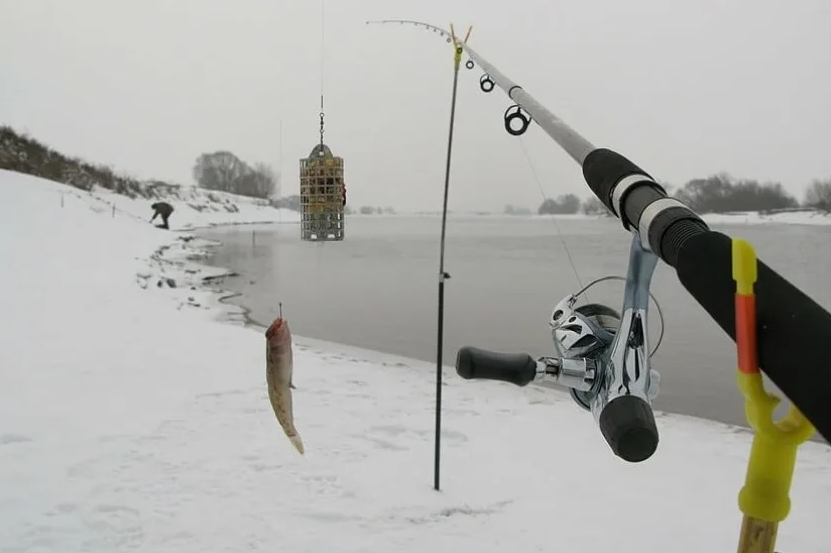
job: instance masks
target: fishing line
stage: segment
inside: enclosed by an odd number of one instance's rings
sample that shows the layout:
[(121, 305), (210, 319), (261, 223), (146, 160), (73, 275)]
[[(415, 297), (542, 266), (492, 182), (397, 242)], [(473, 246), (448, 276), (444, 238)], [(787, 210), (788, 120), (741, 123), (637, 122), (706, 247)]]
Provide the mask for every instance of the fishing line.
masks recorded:
[[(559, 238), (563, 246), (576, 279), (580, 290), (573, 295), (576, 297), (583, 295), (586, 301), (590, 301), (587, 291), (595, 285), (605, 281), (614, 280), (619, 280), (625, 282), (627, 278), (620, 276), (607, 276), (596, 279), (583, 287), (576, 265), (573, 259), (564, 236), (559, 225), (556, 220), (556, 216), (552, 215), (551, 219), (554, 223)], [(662, 309), (657, 299), (650, 290), (649, 295), (656, 307), (660, 323), (660, 332), (656, 343), (650, 354), (651, 358), (658, 350), (663, 340), (665, 332), (665, 321)], [(545, 201), (547, 198), (543, 186), (525, 145), (522, 137), (520, 135), (519, 140), (521, 148), (539, 190)]]
[[(558, 236), (564, 249), (569, 263), (572, 269), (578, 285), (587, 301), (589, 301), (588, 295), (584, 291), (589, 287), (583, 287), (578, 270), (574, 261), (567, 243), (555, 216), (552, 214), (551, 219), (554, 223)], [(519, 136), (519, 143), (524, 156), (527, 162), (533, 177), (544, 201), (548, 199), (541, 181), (521, 136)], [(579, 296), (579, 293), (574, 296)]]
[(325, 0), (321, 0), (320, 9), (320, 95), (321, 113), (323, 110), (324, 80), (325, 58), (324, 51), (325, 53)]
[(325, 115), (324, 110), (324, 80), (325, 58), (325, 0), (321, 0), (321, 8), (320, 13), (321, 17), (320, 24), (320, 93), (319, 129), (321, 152), (324, 144), (324, 119)]
[[(659, 317), (660, 325), (660, 331), (657, 341), (650, 354), (650, 357), (654, 356), (662, 343), (665, 332), (665, 321), (663, 311), (659, 302), (650, 289), (649, 296), (654, 303)], [(626, 278), (621, 276), (613, 275), (596, 278), (573, 295), (577, 298), (581, 293), (587, 298), (586, 291), (595, 285), (605, 281), (616, 280), (626, 282)]]

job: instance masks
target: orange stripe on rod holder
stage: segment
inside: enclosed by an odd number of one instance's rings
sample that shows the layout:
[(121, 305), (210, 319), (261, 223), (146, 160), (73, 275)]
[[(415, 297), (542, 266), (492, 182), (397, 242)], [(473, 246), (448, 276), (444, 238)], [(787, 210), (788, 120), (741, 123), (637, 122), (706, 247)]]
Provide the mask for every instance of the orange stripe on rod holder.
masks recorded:
[(748, 295), (736, 293), (735, 298), (736, 326), (736, 338), (738, 370), (746, 374), (759, 373), (756, 323), (756, 299), (754, 294)]
[(736, 343), (738, 360), (738, 370), (745, 374), (754, 374), (759, 373), (757, 332), (756, 325), (756, 300), (754, 290), (754, 286), (757, 279), (757, 266), (755, 253), (751, 245), (741, 240), (733, 240), (733, 253), (732, 276), (736, 283), (735, 304)]

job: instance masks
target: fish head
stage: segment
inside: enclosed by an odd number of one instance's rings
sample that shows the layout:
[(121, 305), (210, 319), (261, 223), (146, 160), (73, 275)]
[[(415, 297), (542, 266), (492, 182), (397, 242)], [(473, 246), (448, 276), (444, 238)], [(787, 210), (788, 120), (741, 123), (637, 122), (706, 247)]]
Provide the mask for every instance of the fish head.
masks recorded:
[(276, 318), (265, 332), (268, 348), (275, 354), (279, 354), (288, 350), (291, 346), (291, 334), (287, 320), (283, 318)]

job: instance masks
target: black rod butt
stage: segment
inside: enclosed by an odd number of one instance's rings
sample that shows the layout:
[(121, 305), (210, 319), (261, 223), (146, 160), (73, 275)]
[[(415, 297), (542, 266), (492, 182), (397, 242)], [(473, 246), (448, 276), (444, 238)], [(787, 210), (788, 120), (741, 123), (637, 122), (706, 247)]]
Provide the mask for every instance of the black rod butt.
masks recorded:
[(644, 461), (652, 456), (657, 448), (659, 440), (658, 432), (652, 409), (646, 401), (639, 397), (630, 395), (617, 397), (608, 403), (601, 413), (599, 420), (599, 427), (605, 439), (615, 454), (628, 462), (635, 463)]

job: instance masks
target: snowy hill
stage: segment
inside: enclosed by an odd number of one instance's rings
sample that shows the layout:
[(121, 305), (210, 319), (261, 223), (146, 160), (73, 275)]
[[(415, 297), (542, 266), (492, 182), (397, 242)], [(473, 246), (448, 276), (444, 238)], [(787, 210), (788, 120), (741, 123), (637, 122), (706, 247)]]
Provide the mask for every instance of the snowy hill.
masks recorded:
[[(751, 436), (742, 430), (687, 417), (658, 415), (662, 444), (652, 460), (633, 466), (613, 456), (590, 417), (557, 392), (493, 383), (464, 383), (448, 368), (444, 395), (443, 492), (432, 492), (433, 367), (424, 363), (295, 338), (295, 419), (306, 446), (306, 457), (298, 456), (273, 418), (265, 387), (264, 339), (260, 331), (216, 323), (209, 293), (200, 289), (198, 276), (211, 272), (184, 259), (200, 246), (193, 237), (156, 229), (144, 220), (144, 204), (116, 203), (116, 211), (107, 208), (109, 199), (41, 179), (0, 170), (0, 279), (6, 292), (0, 298), (0, 546), (2, 553), (149, 551), (155, 553), (282, 551), (295, 553), (567, 551), (577, 553), (734, 551), (741, 518), (735, 500), (743, 480)], [(780, 528), (778, 550), (790, 553), (827, 553), (826, 520), (831, 508), (831, 447), (811, 442), (800, 449), (789, 517)], [(259, 212), (199, 213), (182, 214), (179, 224), (212, 224), (214, 217), (241, 222)]]
[(66, 156), (38, 141), (4, 126), (0, 126), (0, 168), (69, 184), (73, 188), (89, 193), (97, 202), (99, 208), (125, 212), (141, 218), (152, 216), (150, 206), (153, 202), (162, 200), (172, 204), (177, 211), (171, 220), (172, 228), (191, 228), (195, 226), (247, 222), (269, 223), (274, 222), (299, 222), (299, 214), (293, 211), (272, 208), (267, 200), (202, 189), (195, 186), (185, 186), (157, 181), (141, 181), (117, 174), (109, 167), (92, 164), (83, 160)]
[(174, 206), (175, 210), (170, 220), (171, 230), (189, 230), (197, 228), (234, 224), (279, 223), (298, 223), (300, 219), (299, 213), (286, 209), (278, 209), (271, 207), (267, 201), (222, 192), (208, 191), (192, 186), (165, 186), (161, 192), (159, 187), (150, 185), (146, 188), (150, 197), (130, 197), (104, 189), (96, 188), (89, 192), (78, 190), (71, 190), (64, 192), (80, 197), (86, 196), (101, 211), (117, 212), (148, 221), (152, 215), (151, 205), (154, 201), (163, 200)]

